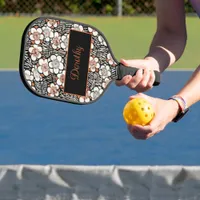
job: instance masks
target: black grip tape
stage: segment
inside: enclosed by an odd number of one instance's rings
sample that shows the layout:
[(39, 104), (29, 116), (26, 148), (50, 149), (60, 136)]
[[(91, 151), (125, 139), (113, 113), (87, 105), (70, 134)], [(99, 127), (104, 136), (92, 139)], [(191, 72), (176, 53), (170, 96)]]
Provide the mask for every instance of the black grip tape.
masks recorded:
[[(138, 70), (138, 68), (132, 67), (127, 67), (120, 63), (118, 66), (117, 73), (118, 75), (117, 80), (121, 80), (124, 76), (129, 75), (134, 76)], [(160, 83), (160, 73), (158, 71), (154, 71), (155, 75), (155, 81), (153, 85), (156, 86), (158, 86)]]

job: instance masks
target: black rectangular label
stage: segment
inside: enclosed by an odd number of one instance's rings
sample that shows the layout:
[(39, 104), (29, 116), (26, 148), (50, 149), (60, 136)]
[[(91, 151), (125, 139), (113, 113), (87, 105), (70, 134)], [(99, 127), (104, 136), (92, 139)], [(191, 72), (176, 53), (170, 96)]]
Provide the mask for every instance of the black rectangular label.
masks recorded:
[(89, 61), (90, 52), (91, 40), (91, 35), (86, 33), (73, 30), (70, 31), (69, 45), (67, 57), (67, 61), (66, 74), (64, 92), (78, 95), (85, 96), (87, 82), (87, 78)]

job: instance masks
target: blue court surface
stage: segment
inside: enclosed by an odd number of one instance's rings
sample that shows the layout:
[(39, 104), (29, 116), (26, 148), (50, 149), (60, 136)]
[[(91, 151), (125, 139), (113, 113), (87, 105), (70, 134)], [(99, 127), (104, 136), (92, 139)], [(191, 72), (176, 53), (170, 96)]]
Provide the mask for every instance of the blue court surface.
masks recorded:
[[(145, 141), (136, 140), (129, 134), (122, 116), (122, 110), (130, 95), (136, 93), (125, 87), (116, 87), (114, 83), (110, 86), (103, 97), (95, 103), (86, 106), (74, 105), (45, 99), (35, 96), (24, 87), (20, 79), (18, 72), (1, 71), (0, 77), (0, 164), (39, 164), (43, 165), (48, 164), (85, 165), (200, 165), (200, 102), (192, 107), (186, 117), (177, 124), (171, 123), (165, 130), (149, 140)], [(190, 76), (192, 72), (188, 71), (177, 72), (167, 71), (162, 76), (162, 84), (147, 93), (152, 96), (166, 98), (176, 93), (184, 84)]]

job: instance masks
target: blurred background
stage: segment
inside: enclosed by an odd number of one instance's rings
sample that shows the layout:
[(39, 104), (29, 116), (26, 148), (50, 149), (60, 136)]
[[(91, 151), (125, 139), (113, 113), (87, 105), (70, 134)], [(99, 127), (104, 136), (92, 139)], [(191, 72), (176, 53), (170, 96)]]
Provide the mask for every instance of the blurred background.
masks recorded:
[[(147, 52), (153, 35), (155, 31), (156, 25), (154, 1), (152, 0), (69, 0), (0, 0), (0, 31), (1, 35), (0, 40), (0, 51), (1, 53), (0, 68), (18, 68), (18, 57), (20, 49), (21, 36), (25, 27), (30, 21), (38, 16), (45, 15), (57, 16), (90, 24), (101, 30), (108, 40), (117, 59), (124, 58), (141, 58), (145, 56)], [(180, 68), (194, 68), (198, 63), (198, 45), (199, 39), (196, 26), (199, 22), (189, 2), (185, 0), (185, 8), (187, 16), (188, 38), (188, 43), (183, 57), (174, 65), (171, 67)], [(8, 58), (12, 55), (12, 59)], [(7, 40), (4, 38), (10, 38)]]
[[(97, 15), (106, 16), (110, 15), (115, 16), (131, 16), (141, 14), (155, 14), (154, 0), (69, 0), (30, 0), (32, 1), (24, 0), (0, 0), (1, 12), (3, 14), (29, 14), (27, 15), (36, 14), (43, 14), (66, 15)], [(185, 0), (185, 7), (187, 13), (193, 13), (193, 9), (187, 0)]]

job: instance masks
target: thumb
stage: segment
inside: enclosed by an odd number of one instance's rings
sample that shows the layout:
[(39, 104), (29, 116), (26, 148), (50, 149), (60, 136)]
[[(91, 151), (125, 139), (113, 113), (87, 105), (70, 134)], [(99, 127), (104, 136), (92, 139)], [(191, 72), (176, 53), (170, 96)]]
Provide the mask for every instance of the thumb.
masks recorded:
[(121, 59), (120, 62), (125, 66), (134, 67), (138, 67), (136, 68), (142, 67), (143, 63), (142, 64), (142, 60), (129, 60)]

